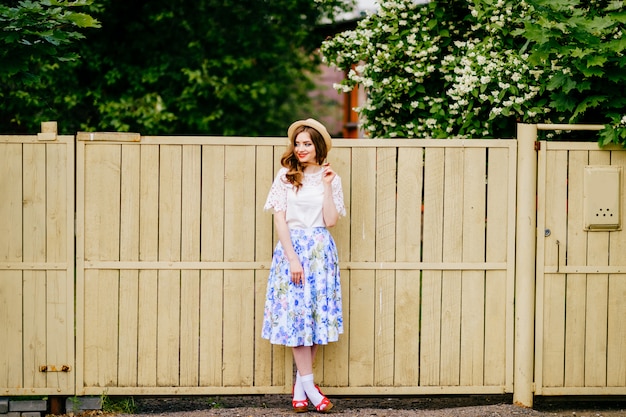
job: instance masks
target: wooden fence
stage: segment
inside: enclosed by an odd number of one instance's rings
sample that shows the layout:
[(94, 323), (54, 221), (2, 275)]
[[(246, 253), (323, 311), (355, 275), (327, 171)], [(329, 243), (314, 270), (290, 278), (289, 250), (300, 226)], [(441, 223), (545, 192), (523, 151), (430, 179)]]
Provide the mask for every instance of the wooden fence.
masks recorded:
[(34, 136), (0, 136), (0, 395), (29, 395), (35, 393), (43, 395), (72, 394), (75, 388), (74, 373), (74, 179), (74, 136), (57, 136), (51, 131)]
[[(29, 180), (31, 162), (21, 155), (30, 143), (43, 147), (63, 143), (62, 136), (51, 141), (0, 136), (0, 193), (14, 196), (0, 210), (0, 313), (1, 333), (20, 340), (0, 349), (0, 388), (7, 395), (29, 393), (140, 395), (289, 393), (294, 369), (290, 351), (259, 338), (268, 269), (275, 240), (271, 215), (262, 208), (285, 146), (283, 138), (148, 137), (130, 134), (90, 133), (76, 136), (76, 200), (73, 196), (74, 155), (68, 150), (67, 164), (47, 173), (47, 193), (65, 202), (64, 258), (49, 266), (11, 249), (17, 237), (25, 241), (32, 230), (20, 194)], [(576, 196), (576, 181), (562, 181), (562, 167), (556, 177), (541, 150), (535, 154), (532, 140), (336, 140), (329, 158), (342, 180), (348, 214), (331, 230), (336, 240), (341, 264), (346, 330), (339, 342), (321, 349), (315, 366), (320, 383), (330, 395), (470, 394), (523, 392), (515, 401), (531, 406), (533, 392), (545, 395), (599, 393), (626, 394), (624, 321), (623, 278), (604, 268), (599, 276), (606, 286), (586, 292), (587, 312), (571, 307), (588, 321), (586, 340), (577, 333), (564, 344), (554, 329), (570, 329), (571, 312), (562, 308), (571, 292), (557, 292), (554, 282), (563, 282), (562, 270), (552, 271), (543, 232), (535, 237), (535, 215), (538, 229), (546, 228), (544, 218), (573, 218), (564, 205), (549, 206), (552, 196)], [(49, 269), (65, 278), (63, 299), (47, 302), (64, 311), (64, 317), (39, 315), (31, 320), (14, 307), (35, 302), (26, 280), (33, 268)], [(63, 321), (66, 331), (43, 332), (67, 345), (75, 337), (75, 352), (68, 346), (68, 356), (40, 361), (19, 360), (29, 354), (29, 323), (47, 323)], [(575, 231), (586, 236), (604, 236), (611, 241), (611, 253), (626, 242), (622, 231)], [(517, 162), (535, 158), (531, 170), (539, 181), (520, 187)], [(567, 374), (580, 359), (588, 361), (586, 379), (573, 385), (557, 371)], [(71, 260), (74, 202), (76, 215), (76, 310), (72, 302), (74, 270)], [(533, 211), (531, 222), (520, 221), (518, 194)], [(606, 311), (606, 333), (596, 335), (590, 327)], [(625, 151), (599, 151), (594, 152), (618, 162)], [(63, 376), (68, 381), (35, 385), (42, 375), (47, 378)], [(597, 335), (605, 337), (605, 363), (602, 359), (602, 346), (590, 349)], [(605, 366), (605, 379), (589, 376), (598, 363)], [(563, 252), (571, 240), (552, 232)], [(605, 300), (606, 310), (593, 310), (594, 296)], [(521, 254), (520, 247), (532, 250), (529, 263)], [(607, 265), (624, 265), (613, 255)], [(70, 371), (56, 373), (66, 361)], [(563, 361), (554, 361), (560, 348)], [(535, 311), (535, 267), (537, 303)]]

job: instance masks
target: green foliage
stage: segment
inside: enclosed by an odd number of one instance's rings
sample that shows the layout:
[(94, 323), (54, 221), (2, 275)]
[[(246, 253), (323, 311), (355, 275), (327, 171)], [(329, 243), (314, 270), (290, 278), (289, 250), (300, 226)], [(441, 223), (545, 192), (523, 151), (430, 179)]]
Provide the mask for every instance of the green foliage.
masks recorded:
[(91, 0), (65, 1), (49, 0), (37, 1), (25, 0), (13, 5), (0, 4), (0, 79), (5, 81), (10, 78), (12, 83), (20, 82), (29, 83), (37, 82), (39, 69), (47, 62), (76, 60), (77, 54), (69, 49), (69, 45), (85, 37), (79, 29), (100, 27), (98, 21), (87, 14), (77, 11), (80, 7), (84, 7), (90, 4)]
[(536, 0), (528, 2), (528, 13), (522, 21), (524, 27), (515, 33), (523, 36), (533, 45), (529, 61), (538, 66), (552, 68), (556, 81), (549, 84), (550, 107), (558, 111), (557, 120), (569, 123), (598, 123), (609, 125), (600, 133), (599, 144), (604, 145), (610, 143), (626, 144), (626, 123), (622, 120), (626, 110), (626, 98), (623, 93), (626, 83), (626, 37), (624, 31), (626, 12), (623, 1)]
[(88, 8), (92, 0), (61, 1), (57, 0), (44, 0), (38, 1), (26, 0), (17, 2), (6, 0), (0, 0), (0, 131), (11, 132), (19, 132), (24, 130), (23, 122), (31, 118), (30, 133), (39, 131), (39, 122), (47, 119), (41, 115), (41, 110), (49, 107), (49, 94), (47, 90), (51, 82), (49, 73), (52, 69), (75, 62), (78, 58), (75, 45), (84, 38), (83, 29), (99, 27), (99, 21), (80, 11)]
[[(336, 87), (345, 93), (360, 85), (368, 91), (368, 101), (359, 110), (365, 130), (375, 137), (413, 137), (417, 138), (476, 137), (484, 138), (514, 136), (516, 122), (581, 123), (614, 123), (621, 120), (626, 104), (623, 94), (626, 78), (625, 37), (623, 31), (626, 14), (622, 1), (532, 0), (519, 2), (510, 0), (483, 0), (469, 3), (461, 1), (444, 2), (435, 0), (419, 5), (411, 0), (381, 1), (380, 12), (363, 19), (356, 30), (345, 32), (325, 42), (322, 47), (323, 58), (332, 65), (350, 71), (348, 79)], [(602, 142), (618, 140), (622, 135), (604, 132)]]
[(74, 396), (72, 397), (68, 397), (69, 400), (71, 404), (71, 409), (69, 410), (65, 410), (68, 412), (74, 413), (79, 411), (80, 403), (80, 399), (78, 396)]
[(209, 397), (207, 401), (208, 402), (208, 406), (213, 409), (219, 409), (224, 408), (224, 404), (221, 401), (219, 397)]
[(136, 412), (137, 408), (133, 397), (109, 397), (105, 391), (101, 396), (102, 412), (109, 414), (133, 414)]
[[(170, 1), (130, 2), (102, 0), (93, 14), (102, 24), (102, 29), (87, 36), (80, 44), (80, 60), (46, 67), (46, 76), (37, 87), (10, 91), (11, 101), (11, 112), (16, 121), (32, 131), (43, 120), (58, 120), (62, 132), (89, 131), (134, 131), (148, 135), (171, 134), (257, 135), (284, 135), (285, 128), (294, 118), (309, 115), (309, 92), (314, 88), (310, 77), (318, 68), (319, 58), (315, 53), (325, 36), (316, 29), (320, 20), (347, 1), (335, 0), (318, 3), (308, 0), (203, 0), (175, 4)], [(8, 127), (0, 125), (0, 131)]]

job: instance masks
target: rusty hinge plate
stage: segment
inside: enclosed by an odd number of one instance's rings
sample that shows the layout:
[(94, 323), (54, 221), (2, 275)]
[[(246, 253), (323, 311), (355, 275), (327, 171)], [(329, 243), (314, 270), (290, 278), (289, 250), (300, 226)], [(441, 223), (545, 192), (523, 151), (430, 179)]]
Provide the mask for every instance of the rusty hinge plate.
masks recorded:
[(541, 142), (539, 141), (535, 141), (534, 144), (534, 150), (537, 151), (541, 150)]
[(54, 365), (40, 365), (39, 370), (41, 372), (70, 372), (72, 368), (68, 365), (62, 365), (58, 367)]

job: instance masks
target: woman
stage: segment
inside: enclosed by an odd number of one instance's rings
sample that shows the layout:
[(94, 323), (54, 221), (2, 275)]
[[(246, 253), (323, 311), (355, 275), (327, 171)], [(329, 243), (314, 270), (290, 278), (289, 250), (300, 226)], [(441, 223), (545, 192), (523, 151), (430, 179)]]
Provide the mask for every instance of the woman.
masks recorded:
[(332, 146), (332, 140), (325, 127), (313, 118), (294, 122), (288, 129), (289, 145), (281, 160), (282, 167), (278, 172), (270, 190), (265, 206), (266, 210), (272, 209), (274, 213), (274, 222), (279, 241), (274, 251), (268, 282), (262, 336), (272, 343), (292, 347), (297, 370), (292, 403), (295, 412), (307, 412), (309, 399), (318, 412), (329, 412), (333, 405), (314, 383), (313, 364), (318, 346), (337, 341), (339, 334), (343, 333), (342, 305), (338, 257), (335, 243), (327, 228), (335, 225), (340, 215), (346, 215), (340, 178), (325, 159)]

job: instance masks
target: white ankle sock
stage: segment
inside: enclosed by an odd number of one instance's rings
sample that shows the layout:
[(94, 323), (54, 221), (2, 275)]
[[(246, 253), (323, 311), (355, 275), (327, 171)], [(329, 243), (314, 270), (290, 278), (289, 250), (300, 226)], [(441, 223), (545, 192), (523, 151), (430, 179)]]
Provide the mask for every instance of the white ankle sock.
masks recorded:
[(311, 401), (313, 405), (318, 405), (322, 401), (323, 397), (315, 386), (314, 382), (314, 378), (313, 374), (308, 374), (310, 375), (305, 375), (301, 376), (302, 385), (307, 396)]
[(303, 386), (299, 372), (297, 372), (296, 375), (296, 379), (294, 387), (293, 400), (299, 401), (300, 400), (306, 400), (307, 397), (304, 389)]

